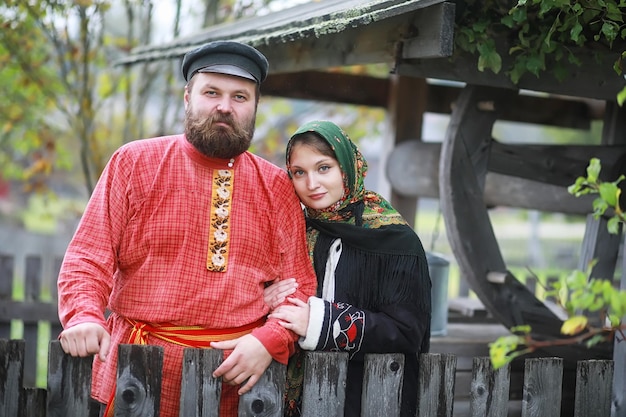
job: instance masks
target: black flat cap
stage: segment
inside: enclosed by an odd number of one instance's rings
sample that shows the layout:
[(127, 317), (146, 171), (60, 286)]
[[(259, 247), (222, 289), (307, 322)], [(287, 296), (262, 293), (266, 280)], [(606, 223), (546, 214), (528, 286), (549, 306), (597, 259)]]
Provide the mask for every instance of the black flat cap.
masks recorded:
[(265, 56), (253, 47), (245, 44), (233, 41), (213, 41), (186, 53), (182, 62), (182, 74), (186, 82), (189, 81), (196, 72), (214, 72), (237, 76), (249, 79), (259, 84), (264, 81), (267, 75), (269, 65)]

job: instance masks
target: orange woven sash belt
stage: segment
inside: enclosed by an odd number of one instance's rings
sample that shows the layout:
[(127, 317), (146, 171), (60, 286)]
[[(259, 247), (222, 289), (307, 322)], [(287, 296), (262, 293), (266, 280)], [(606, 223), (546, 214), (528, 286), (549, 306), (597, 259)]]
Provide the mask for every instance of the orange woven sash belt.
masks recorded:
[[(210, 348), (210, 343), (216, 341), (231, 340), (250, 333), (256, 328), (262, 326), (265, 321), (265, 317), (251, 324), (235, 328), (225, 329), (208, 329), (198, 326), (177, 326), (170, 323), (155, 324), (142, 322), (126, 318), (126, 320), (132, 327), (132, 331), (128, 343), (146, 345), (148, 341), (149, 336), (180, 346), (196, 348)], [(116, 386), (114, 386), (103, 417), (112, 417), (114, 414), (114, 403)]]
[(249, 333), (256, 328), (264, 324), (265, 319), (263, 318), (251, 324), (235, 328), (225, 329), (208, 329), (198, 326), (177, 326), (170, 323), (153, 324), (141, 322), (127, 318), (126, 320), (132, 327), (130, 338), (128, 343), (133, 344), (147, 344), (147, 340), (149, 336), (157, 338), (167, 342), (181, 346), (199, 348), (210, 348), (210, 343), (216, 341), (231, 340), (240, 337)]

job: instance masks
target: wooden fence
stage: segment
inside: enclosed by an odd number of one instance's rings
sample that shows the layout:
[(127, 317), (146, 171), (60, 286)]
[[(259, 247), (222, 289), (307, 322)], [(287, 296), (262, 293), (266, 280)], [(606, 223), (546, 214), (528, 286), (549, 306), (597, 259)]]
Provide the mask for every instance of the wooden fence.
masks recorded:
[[(38, 357), (38, 352), (45, 351), (50, 339), (56, 339), (62, 328), (58, 317), (57, 306), (57, 289), (56, 280), (63, 256), (50, 254), (46, 256), (26, 254), (21, 257), (10, 254), (0, 253), (0, 339), (11, 339), (12, 326), (22, 325), (22, 337), (26, 342), (24, 381), (28, 386), (36, 386), (37, 366), (43, 358)], [(41, 331), (45, 327), (47, 331)]]
[[(26, 341), (26, 361), (24, 373), (24, 383), (29, 386), (36, 386), (39, 369), (39, 383), (41, 384), (42, 372), (49, 340), (55, 340), (62, 329), (58, 318), (57, 307), (57, 293), (56, 278), (60, 269), (66, 238), (56, 245), (55, 250), (44, 254), (24, 253), (9, 253), (5, 243), (0, 250), (0, 339), (11, 339), (12, 327), (22, 325), (23, 332), (18, 336)], [(527, 285), (534, 291), (534, 277), (528, 278)], [(468, 314), (468, 320), (477, 320), (477, 313), (473, 311)], [(458, 308), (458, 304), (461, 299), (457, 299), (454, 304)], [(42, 332), (42, 327), (48, 330)], [(20, 294), (16, 299), (16, 292)], [(478, 301), (467, 299), (467, 301)]]
[[(24, 340), (0, 340), (0, 417), (85, 417), (89, 415), (92, 358), (74, 358), (64, 353), (58, 341), (51, 341), (49, 352), (47, 389), (23, 388), (23, 377), (25, 344)], [(161, 347), (140, 345), (119, 345), (119, 351), (115, 417), (158, 416), (159, 400), (163, 354)], [(347, 362), (347, 353), (307, 352), (305, 359), (305, 383), (303, 389), (302, 417), (343, 416)], [(211, 373), (222, 361), (222, 352), (218, 350), (189, 348), (184, 351), (180, 415), (187, 417), (215, 417), (219, 416), (220, 379), (212, 378)], [(404, 354), (371, 354), (366, 356), (362, 417), (398, 416), (404, 364)], [(561, 358), (526, 359), (524, 370), (524, 393), (520, 405), (522, 417), (561, 417), (563, 365)], [(453, 417), (456, 357), (452, 355), (421, 354), (419, 383), (414, 392), (418, 399), (418, 417)], [(613, 361), (580, 361), (577, 365), (573, 417), (610, 417), (613, 373)], [(487, 357), (474, 358), (468, 416), (509, 416), (509, 367), (493, 370)], [(240, 416), (282, 416), (283, 408), (282, 398), (286, 374), (284, 365), (273, 362), (254, 388), (240, 399)]]

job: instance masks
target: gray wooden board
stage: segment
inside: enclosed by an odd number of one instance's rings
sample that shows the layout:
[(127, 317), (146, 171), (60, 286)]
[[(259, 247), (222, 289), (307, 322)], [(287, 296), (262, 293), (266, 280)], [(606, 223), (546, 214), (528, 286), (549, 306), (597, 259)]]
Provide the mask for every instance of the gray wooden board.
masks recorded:
[(348, 361), (348, 352), (304, 352), (304, 380), (309, 382), (303, 386), (302, 403), (302, 417), (315, 417), (319, 416), (340, 417), (344, 416), (345, 397)]
[(221, 363), (223, 359), (223, 354), (222, 350), (186, 348), (183, 355), (183, 361), (181, 389), (180, 417), (218, 417), (219, 413), (222, 384), (221, 378), (213, 378), (212, 373)]
[(366, 354), (364, 364), (366, 371), (363, 386), (361, 405), (361, 417), (378, 417), (382, 415), (393, 416), (400, 416), (402, 387), (405, 358), (403, 354), (381, 355), (383, 354)]
[(47, 417), (84, 416), (88, 415), (90, 393), (91, 395), (91, 376), (93, 357), (75, 358), (65, 354), (59, 341), (51, 341), (49, 345), (48, 362), (47, 411)]
[(153, 417), (160, 407), (160, 400), (163, 359), (163, 348), (159, 346), (148, 345), (120, 344), (118, 348), (118, 360), (117, 379), (115, 395), (114, 417)]

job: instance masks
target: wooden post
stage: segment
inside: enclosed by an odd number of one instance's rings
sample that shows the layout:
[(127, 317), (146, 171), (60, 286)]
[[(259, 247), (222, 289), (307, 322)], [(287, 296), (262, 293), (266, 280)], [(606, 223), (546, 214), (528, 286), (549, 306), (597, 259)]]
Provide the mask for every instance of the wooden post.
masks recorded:
[[(11, 302), (13, 295), (13, 286), (14, 264), (14, 257), (11, 255), (0, 255), (0, 305), (5, 302)], [(11, 320), (8, 318), (0, 319), (0, 339), (9, 339), (11, 332)]]
[[(615, 337), (613, 356), (614, 364), (613, 393), (613, 404), (612, 417), (626, 417), (626, 341), (618, 335)], [(622, 260), (622, 273), (620, 289), (626, 291), (626, 241), (623, 245)], [(626, 317), (622, 317), (622, 323), (626, 322)]]
[[(413, 139), (422, 140), (422, 135), (423, 114), (426, 108), (426, 102), (428, 90), (428, 86), (425, 79), (412, 77), (392, 76), (388, 110), (390, 115), (391, 124), (394, 130), (394, 145), (409, 139)], [(391, 199), (391, 203), (403, 216), (411, 226), (415, 226), (415, 219), (417, 208), (417, 199), (414, 197), (406, 197), (392, 191)]]
[(52, 417), (87, 416), (89, 412), (89, 407), (91, 387), (91, 374), (93, 357), (77, 358), (64, 354), (60, 341), (51, 341), (49, 345), (48, 363), (47, 416)]
[[(612, 280), (614, 273), (620, 247), (621, 234), (613, 235), (608, 232), (606, 225), (608, 219), (604, 218), (594, 219), (592, 214), (588, 215), (579, 264), (579, 269), (586, 270), (589, 262), (594, 258), (598, 261), (592, 272), (592, 277)], [(607, 102), (603, 124), (602, 145), (620, 145), (626, 143), (626, 108), (619, 107), (615, 102)], [(608, 168), (604, 167), (600, 177), (613, 182), (626, 168), (618, 166), (613, 172), (607, 172)]]
[(446, 354), (422, 354), (419, 358), (420, 365), (419, 376), (418, 412), (416, 417), (452, 417), (454, 397), (455, 375), (457, 360), (456, 355)]
[(119, 417), (131, 415), (135, 417), (159, 417), (163, 356), (163, 348), (159, 346), (148, 345), (120, 344), (118, 350), (117, 383), (115, 397), (114, 416)]
[(611, 399), (612, 385), (614, 370), (612, 361), (599, 361), (591, 360), (589, 361), (579, 361), (577, 366), (575, 402), (574, 417), (586, 417), (590, 416), (599, 417), (610, 417), (611, 413)]
[(219, 413), (222, 384), (221, 378), (216, 379), (212, 375), (212, 371), (218, 367), (223, 361), (223, 351), (214, 349), (206, 349), (186, 348), (184, 351), (182, 375), (180, 408), (182, 416), (191, 417), (218, 417)]
[(3, 377), (0, 381), (0, 416), (21, 416), (24, 400), (22, 394), (23, 373), (25, 344), (24, 340), (0, 340), (0, 373)]
[(23, 417), (46, 417), (46, 408), (47, 390), (40, 388), (25, 388), (24, 391), (25, 403)]
[(522, 405), (522, 417), (552, 417), (561, 415), (562, 382), (563, 372), (563, 358), (542, 358), (540, 359), (528, 359), (525, 361), (524, 380), (524, 389)]
[[(39, 334), (39, 324), (37, 320), (29, 320), (23, 319), (23, 338), (26, 342), (24, 384), (25, 386), (32, 387), (36, 385), (37, 357), (37, 353)], [(24, 301), (33, 303), (41, 301), (42, 278), (42, 261), (41, 256), (27, 256), (25, 259), (25, 266)]]
[[(51, 302), (57, 305), (58, 303), (58, 291), (57, 282), (63, 259), (62, 257), (55, 257), (53, 265), (53, 276), (48, 281), (50, 285)], [(60, 334), (63, 329), (60, 323), (57, 312), (57, 317), (52, 321), (50, 323), (50, 334), (51, 340), (56, 340)]]
[(361, 405), (361, 417), (379, 417), (384, 409), (384, 415), (389, 417), (400, 416), (405, 359), (403, 354), (395, 353), (397, 354), (365, 354), (365, 375), (363, 383), (363, 387)]
[[(612, 417), (626, 417), (626, 341), (617, 337), (614, 344), (613, 360), (616, 372), (614, 373), (613, 388), (614, 405)], [(607, 102), (603, 128), (603, 138), (611, 138), (611, 144), (622, 144), (626, 143), (626, 106), (619, 106), (614, 102)], [(626, 236), (622, 227), (623, 236), (622, 243), (622, 272), (620, 288), (626, 291)], [(622, 197), (620, 201), (623, 209), (626, 198), (626, 190), (624, 190), (624, 182), (622, 182)], [(626, 316), (621, 320), (626, 323)], [(626, 169), (624, 165), (626, 164), (622, 164), (622, 170)]]
[(279, 417), (283, 417), (283, 397), (286, 379), (286, 367), (276, 361), (272, 361), (270, 365), (250, 391), (241, 396), (239, 402), (239, 416), (252, 416)]
[(343, 417), (344, 413), (348, 358), (348, 352), (304, 352), (304, 381), (302, 397), (302, 417), (315, 417), (319, 416), (336, 417)]
[(475, 417), (506, 417), (508, 413), (509, 390), (510, 384), (510, 364), (497, 370), (494, 370), (489, 357), (474, 357), (473, 361), (472, 378), (470, 396), (470, 416)]

